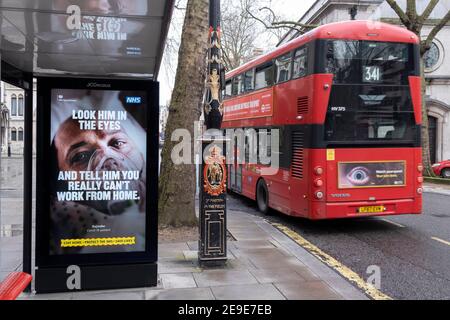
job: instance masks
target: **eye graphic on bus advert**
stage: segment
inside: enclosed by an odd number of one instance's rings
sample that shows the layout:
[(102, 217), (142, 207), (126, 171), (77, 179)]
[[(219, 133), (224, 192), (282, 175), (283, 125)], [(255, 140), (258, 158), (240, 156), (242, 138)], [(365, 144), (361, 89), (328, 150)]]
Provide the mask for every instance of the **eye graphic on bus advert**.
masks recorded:
[(51, 153), (49, 157), (51, 163), (50, 188), (50, 220), (49, 255), (127, 252), (145, 252), (146, 220), (146, 123), (147, 95), (145, 91), (128, 91), (69, 89), (51, 89)]
[(405, 186), (405, 164), (402, 160), (397, 162), (381, 162), (355, 163), (347, 162), (339, 163), (338, 166), (339, 188), (359, 188), (372, 187)]

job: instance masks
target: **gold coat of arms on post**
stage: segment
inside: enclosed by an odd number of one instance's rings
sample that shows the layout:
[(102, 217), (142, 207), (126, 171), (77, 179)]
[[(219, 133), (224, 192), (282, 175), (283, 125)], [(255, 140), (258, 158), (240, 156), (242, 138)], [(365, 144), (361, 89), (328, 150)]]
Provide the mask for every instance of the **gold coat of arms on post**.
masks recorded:
[(203, 173), (204, 187), (205, 191), (212, 196), (218, 196), (226, 191), (226, 180), (227, 178), (226, 173), (225, 162), (225, 158), (222, 154), (222, 149), (217, 146), (212, 146), (209, 151), (210, 155), (205, 158), (205, 164)]

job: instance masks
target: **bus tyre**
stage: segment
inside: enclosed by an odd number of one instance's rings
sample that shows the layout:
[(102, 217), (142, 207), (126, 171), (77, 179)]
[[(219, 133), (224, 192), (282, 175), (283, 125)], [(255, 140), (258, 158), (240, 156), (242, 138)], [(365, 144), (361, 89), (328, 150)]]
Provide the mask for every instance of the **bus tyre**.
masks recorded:
[(450, 178), (450, 168), (445, 168), (447, 169), (443, 169), (441, 173), (442, 178)]
[(260, 179), (258, 182), (256, 190), (256, 200), (258, 208), (260, 212), (266, 215), (268, 215), (270, 210), (269, 205), (269, 195), (268, 188), (264, 180)]

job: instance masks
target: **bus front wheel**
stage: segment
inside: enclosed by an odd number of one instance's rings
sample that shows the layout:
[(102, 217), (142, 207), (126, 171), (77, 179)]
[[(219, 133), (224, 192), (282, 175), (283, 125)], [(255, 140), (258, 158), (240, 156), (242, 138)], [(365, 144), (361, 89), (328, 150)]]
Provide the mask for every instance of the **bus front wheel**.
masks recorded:
[(256, 200), (258, 208), (260, 212), (266, 215), (268, 215), (270, 210), (269, 205), (269, 194), (267, 186), (264, 180), (260, 179), (257, 185)]

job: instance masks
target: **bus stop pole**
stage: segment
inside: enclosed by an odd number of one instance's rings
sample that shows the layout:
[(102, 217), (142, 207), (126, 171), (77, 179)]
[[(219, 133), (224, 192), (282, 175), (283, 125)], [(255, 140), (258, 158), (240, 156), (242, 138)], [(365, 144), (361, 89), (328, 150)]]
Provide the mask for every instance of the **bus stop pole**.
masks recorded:
[[(2, 67), (1, 50), (0, 53), (0, 112), (2, 112), (2, 104), (4, 92), (2, 91), (2, 87), (1, 83), (2, 79)], [(2, 152), (3, 152), (1, 144), (2, 138), (1, 121), (0, 124), (0, 190), (2, 186), (1, 180), (2, 170)], [(3, 236), (2, 213), (1, 196), (0, 197), (0, 240)], [(9, 129), (6, 125), (6, 121), (5, 124), (5, 132), (6, 137), (4, 138), (6, 147), (8, 144), (7, 133), (6, 133)], [(2, 256), (1, 247), (0, 249), (0, 265), (2, 261)], [(2, 17), (0, 14), (0, 25), (2, 25)], [(1, 46), (1, 41), (2, 41), (0, 36), (0, 48)], [(0, 114), (0, 122), (2, 116)], [(2, 280), (4, 279), (0, 279), (0, 281)]]
[[(32, 220), (33, 180), (32, 176), (33, 172), (32, 165), (33, 167), (33, 79), (31, 74), (27, 74), (26, 79), (24, 79), (25, 95), (24, 104), (25, 102), (24, 121), (25, 121), (24, 130), (24, 196), (23, 219), (23, 272), (30, 274), (32, 274)], [(31, 284), (25, 291), (27, 292), (31, 292)]]
[(220, 129), (223, 115), (222, 91), (224, 83), (224, 71), (222, 64), (220, 17), (220, 0), (209, 0), (209, 38), (207, 88), (205, 99), (204, 111), (205, 123), (207, 131), (203, 134), (201, 140), (202, 146), (201, 150), (200, 183), (199, 199), (200, 203), (199, 214), (199, 229), (200, 233), (198, 257), (200, 265), (206, 267), (223, 265), (227, 259), (226, 241), (227, 237), (226, 218), (226, 184), (227, 180), (226, 151), (226, 140)]
[[(33, 201), (33, 88), (33, 72), (23, 72), (22, 86), (25, 92), (24, 103), (24, 188), (23, 227), (23, 272), (32, 275), (32, 241)], [(34, 29), (32, 23), (33, 19), (29, 11), (26, 15), (25, 29), (29, 32)], [(28, 52), (32, 52), (32, 46), (27, 42), (26, 48)], [(31, 292), (31, 283), (25, 290), (25, 292)]]

